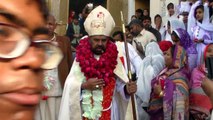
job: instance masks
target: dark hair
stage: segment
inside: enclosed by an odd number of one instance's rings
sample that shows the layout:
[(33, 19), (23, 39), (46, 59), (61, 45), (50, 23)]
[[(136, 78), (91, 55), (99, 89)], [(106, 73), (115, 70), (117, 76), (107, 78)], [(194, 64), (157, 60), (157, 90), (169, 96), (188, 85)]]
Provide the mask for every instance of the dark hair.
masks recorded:
[(171, 24), (169, 20), (167, 23), (168, 24), (166, 25), (171, 27)]
[(143, 10), (141, 9), (137, 9), (136, 12), (143, 14)]
[(155, 14), (154, 21), (158, 18), (156, 17), (160, 17), (162, 20), (162, 18), (158, 13), (156, 16)]
[(173, 8), (174, 10), (174, 4), (173, 3), (169, 3), (167, 6), (167, 10), (169, 10), (169, 8)]
[(74, 15), (73, 18), (73, 19), (78, 20), (79, 18), (79, 16), (78, 15)]
[(130, 30), (130, 29), (129, 25), (126, 25), (125, 28), (129, 30)]
[(213, 0), (208, 0), (209, 3), (213, 2)]
[(145, 10), (146, 11), (148, 12), (148, 17), (149, 15), (149, 9), (144, 9), (143, 12), (143, 14)]
[(199, 9), (203, 10), (204, 13), (204, 6), (202, 5), (200, 5), (196, 7), (194, 12), (194, 16), (196, 20), (196, 11)]
[(176, 46), (177, 45), (172, 45), (171, 50), (171, 54), (173, 59), (174, 58), (174, 54)]
[(35, 3), (36, 1), (38, 5), (40, 10), (42, 13), (44, 19), (47, 20), (49, 13), (49, 9), (48, 11), (47, 5), (45, 0), (35, 0)]
[(177, 38), (179, 38), (175, 31), (174, 32), (173, 30), (171, 35), (173, 35)]
[(113, 33), (112, 37), (117, 36), (115, 35), (120, 35), (122, 41), (124, 41), (124, 35), (122, 31), (117, 31)]
[(132, 15), (131, 18), (131, 20), (134, 16), (137, 20), (137, 16), (136, 15)]
[(149, 16), (143, 16), (142, 18), (142, 22), (145, 20), (150, 20), (151, 22), (151, 17)]
[(135, 19), (131, 21), (128, 26), (135, 25), (141, 25), (139, 26), (143, 27), (140, 20), (139, 19)]

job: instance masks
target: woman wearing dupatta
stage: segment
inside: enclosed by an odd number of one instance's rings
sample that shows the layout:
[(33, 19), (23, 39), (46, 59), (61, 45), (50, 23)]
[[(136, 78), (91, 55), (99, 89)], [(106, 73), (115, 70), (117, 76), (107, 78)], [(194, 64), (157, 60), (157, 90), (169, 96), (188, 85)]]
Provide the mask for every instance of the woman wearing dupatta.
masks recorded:
[(169, 41), (173, 43), (171, 36), (173, 30), (180, 28), (185, 29), (185, 25), (184, 25), (183, 21), (181, 21), (177, 19), (171, 19), (169, 20), (168, 20), (167, 25), (166, 29), (167, 27), (165, 38), (166, 41)]
[(182, 29), (183, 28), (180, 28), (176, 29), (173, 31), (171, 36), (174, 43), (179, 45), (183, 47), (186, 51), (188, 56), (188, 61), (190, 73), (196, 66), (197, 68), (197, 61), (196, 63), (197, 55), (197, 51), (195, 47), (195, 44), (194, 44), (186, 30)]
[(150, 120), (188, 120), (188, 92), (189, 90), (188, 85), (188, 81), (187, 64), (186, 66), (187, 61), (186, 52), (183, 47), (182, 47), (178, 45), (175, 45), (171, 47), (166, 51), (164, 53), (165, 64), (166, 68), (162, 70), (158, 76), (154, 79), (152, 81), (152, 91), (148, 111), (150, 115)]
[[(203, 84), (201, 84), (204, 79), (206, 79), (206, 76), (207, 72), (205, 67), (205, 63), (203, 60), (202, 64), (197, 67), (192, 71), (190, 83), (191, 88), (190, 93), (190, 108), (190, 116), (191, 120), (205, 120), (210, 118), (210, 112), (212, 108), (212, 105), (210, 100), (203, 90), (202, 85)], [(209, 56), (208, 52), (209, 53), (213, 51), (213, 44), (210, 44), (205, 48), (204, 53), (204, 59)]]
[(200, 2), (202, 1), (197, 1), (192, 7), (190, 13), (189, 12), (188, 26), (187, 30), (191, 38), (195, 43), (198, 54), (197, 65), (203, 64), (202, 63), (204, 49), (206, 46), (207, 45), (213, 42), (213, 25), (210, 23), (209, 18), (209, 10), (207, 5), (205, 3), (204, 5)]

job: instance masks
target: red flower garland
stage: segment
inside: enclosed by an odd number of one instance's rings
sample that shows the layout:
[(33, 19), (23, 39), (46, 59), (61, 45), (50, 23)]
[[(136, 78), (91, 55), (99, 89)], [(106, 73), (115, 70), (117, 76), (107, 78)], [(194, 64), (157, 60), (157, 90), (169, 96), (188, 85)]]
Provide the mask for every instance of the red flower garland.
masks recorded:
[[(84, 38), (86, 39), (81, 40), (79, 45), (76, 50), (76, 61), (80, 63), (81, 70), (84, 74), (87, 81), (89, 78), (93, 78), (95, 77), (99, 78), (103, 78), (106, 84), (104, 88), (103, 89), (103, 99), (102, 103), (103, 109), (108, 109), (106, 108), (110, 107), (115, 86), (116, 82), (115, 81), (114, 74), (113, 72), (117, 64), (117, 58), (118, 52), (116, 46), (116, 45), (109, 41), (108, 40), (107, 45), (105, 53), (102, 54), (99, 60), (94, 59), (94, 55), (91, 50), (91, 46), (89, 43), (89, 38)], [(111, 109), (110, 109), (106, 111), (102, 111), (102, 116), (101, 114), (100, 120), (110, 120), (111, 114)], [(83, 120), (87, 120), (87, 118), (83, 118)]]
[(117, 59), (118, 53), (116, 45), (108, 40), (105, 53), (102, 54), (99, 60), (95, 59), (94, 56), (94, 55), (91, 50), (91, 46), (89, 42), (89, 38), (88, 37), (80, 41), (80, 43), (76, 50), (76, 61), (80, 63), (81, 70), (84, 74), (87, 80), (90, 78), (97, 78), (101, 79), (102, 77), (107, 85), (110, 81), (110, 78), (114, 78), (114, 74), (113, 72), (117, 64)]

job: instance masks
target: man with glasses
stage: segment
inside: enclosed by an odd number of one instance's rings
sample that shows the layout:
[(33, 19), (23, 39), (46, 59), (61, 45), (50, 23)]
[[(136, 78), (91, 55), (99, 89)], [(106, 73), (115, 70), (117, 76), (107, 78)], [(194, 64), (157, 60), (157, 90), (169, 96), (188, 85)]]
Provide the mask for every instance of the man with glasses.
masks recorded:
[(43, 69), (51, 69), (56, 67), (62, 58), (61, 51), (55, 46), (48, 41), (48, 31), (45, 27), (45, 22), (48, 13), (45, 4), (45, 0), (21, 0), (17, 1), (13, 0), (1, 0), (0, 5), (0, 74), (1, 72), (0, 79), (0, 119), (5, 120), (31, 120), (34, 118), (34, 114), (36, 107), (39, 103), (41, 95), (41, 91), (43, 90)]

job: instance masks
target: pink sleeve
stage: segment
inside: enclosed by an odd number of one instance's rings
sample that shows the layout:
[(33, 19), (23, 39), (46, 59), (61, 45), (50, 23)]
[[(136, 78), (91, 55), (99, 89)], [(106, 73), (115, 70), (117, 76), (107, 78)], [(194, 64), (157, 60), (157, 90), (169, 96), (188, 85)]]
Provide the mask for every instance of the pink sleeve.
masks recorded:
[(192, 88), (196, 88), (201, 87), (201, 84), (202, 80), (205, 76), (203, 73), (196, 68), (192, 71), (190, 82), (190, 87)]

